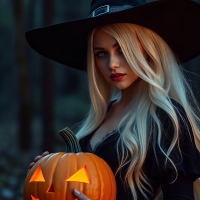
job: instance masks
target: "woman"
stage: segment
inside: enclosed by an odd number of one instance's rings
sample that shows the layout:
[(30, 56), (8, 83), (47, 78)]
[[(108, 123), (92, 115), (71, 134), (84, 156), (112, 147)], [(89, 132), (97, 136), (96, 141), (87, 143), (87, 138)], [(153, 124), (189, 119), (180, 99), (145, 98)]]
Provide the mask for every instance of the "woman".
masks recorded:
[[(154, 199), (160, 186), (163, 193), (164, 199), (194, 199), (193, 184), (200, 176), (200, 132), (199, 109), (188, 83), (179, 64), (189, 60), (198, 55), (200, 51), (200, 28), (193, 25), (200, 19), (200, 5), (188, 0), (177, 1), (167, 0), (142, 5), (143, 1), (98, 1), (92, 0), (90, 18), (29, 31), (26, 35), (29, 44), (39, 53), (49, 58), (78, 69), (83, 69), (86, 49), (87, 47), (87, 68), (91, 101), (91, 107), (87, 117), (83, 122), (77, 134), (82, 150), (92, 152), (105, 160), (116, 175), (117, 189), (117, 200), (130, 199)], [(89, 198), (75, 189), (76, 196), (83, 200)], [(67, 38), (64, 43), (58, 36), (63, 34)], [(41, 156), (37, 156), (36, 161), (48, 153), (45, 153)], [(84, 42), (88, 36), (88, 45)], [(189, 37), (187, 30), (190, 30)], [(65, 47), (71, 45), (69, 49)], [(66, 30), (74, 30), (69, 32)]]

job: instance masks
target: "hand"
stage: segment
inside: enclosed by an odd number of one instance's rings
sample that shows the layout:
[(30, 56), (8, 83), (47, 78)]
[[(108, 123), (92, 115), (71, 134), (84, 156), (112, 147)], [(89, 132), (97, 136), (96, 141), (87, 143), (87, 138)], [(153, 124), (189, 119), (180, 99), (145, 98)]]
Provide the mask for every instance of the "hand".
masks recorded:
[(32, 162), (29, 166), (29, 168), (27, 172), (27, 174), (30, 170), (35, 164), (35, 163), (43, 157), (49, 154), (49, 153), (50, 152), (46, 151), (41, 155), (39, 155), (35, 157), (34, 162)]
[(74, 189), (74, 193), (76, 197), (78, 197), (79, 200), (91, 200), (89, 198), (82, 193), (76, 189)]

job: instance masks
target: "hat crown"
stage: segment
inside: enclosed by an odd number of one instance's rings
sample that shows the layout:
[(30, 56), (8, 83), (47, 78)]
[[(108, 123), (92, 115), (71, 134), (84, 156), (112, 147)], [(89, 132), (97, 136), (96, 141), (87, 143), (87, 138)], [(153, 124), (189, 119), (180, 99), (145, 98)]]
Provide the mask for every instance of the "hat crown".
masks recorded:
[(92, 0), (91, 4), (90, 13), (94, 11), (96, 9), (100, 7), (105, 5), (114, 6), (118, 6), (129, 5), (134, 6), (132, 7), (143, 5), (141, 4), (146, 4), (146, 0)]

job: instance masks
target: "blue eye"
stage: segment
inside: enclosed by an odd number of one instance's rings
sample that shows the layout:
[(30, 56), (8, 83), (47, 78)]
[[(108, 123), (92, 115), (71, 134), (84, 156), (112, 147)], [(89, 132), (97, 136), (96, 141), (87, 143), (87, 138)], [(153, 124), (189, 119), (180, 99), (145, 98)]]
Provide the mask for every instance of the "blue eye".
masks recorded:
[(106, 52), (100, 51), (94, 54), (96, 57), (101, 57), (99, 58), (106, 56), (107, 55)]

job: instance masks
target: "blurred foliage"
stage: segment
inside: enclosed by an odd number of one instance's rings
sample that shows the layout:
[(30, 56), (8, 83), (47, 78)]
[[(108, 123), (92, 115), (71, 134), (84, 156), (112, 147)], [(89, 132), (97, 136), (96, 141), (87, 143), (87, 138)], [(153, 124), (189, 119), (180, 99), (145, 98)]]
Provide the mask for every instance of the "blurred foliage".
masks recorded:
[[(31, 102), (31, 138), (29, 138), (31, 145), (29, 151), (21, 151), (19, 147), (19, 142), (22, 138), (19, 137), (20, 126), (19, 125), (19, 113), (20, 109), (19, 104), (20, 95), (19, 90), (19, 67), (17, 57), (20, 49), (15, 46), (18, 41), (17, 31), (19, 26), (15, 16), (16, 11), (13, 3), (18, 3), (17, 7), (21, 5), (23, 9), (22, 13), (24, 17), (22, 22), (25, 30), (41, 27), (44, 23), (43, 8), (44, 0), (23, 0), (19, 1), (15, 0), (0, 0), (0, 58), (1, 62), (0, 69), (0, 133), (0, 200), (12, 199), (17, 200), (22, 199), (23, 180), (25, 179), (27, 169), (29, 164), (35, 156), (41, 153), (42, 149), (43, 139), (48, 143), (49, 139), (43, 137), (43, 97), (42, 82), (43, 78), (42, 69), (42, 57), (31, 49), (28, 45), (24, 36), (24, 41), (26, 45), (26, 54), (28, 78), (28, 84)], [(51, 70), (53, 70), (53, 95), (54, 127), (55, 138), (53, 146), (54, 151), (65, 151), (65, 144), (57, 132), (67, 126), (76, 132), (75, 124), (83, 119), (88, 109), (89, 105), (89, 100), (87, 90), (86, 74), (54, 62)], [(88, 15), (90, 0), (55, 0), (55, 10), (53, 23), (60, 23), (74, 19), (82, 18)]]
[[(5, 0), (0, 1), (0, 56), (1, 62), (0, 73), (1, 77), (0, 82), (0, 91), (1, 95), (0, 102), (0, 109), (1, 113), (0, 118), (0, 127), (1, 133), (8, 134), (8, 130), (12, 129), (13, 134), (17, 136), (18, 124), (19, 98), (19, 79), (18, 68), (16, 60), (16, 54), (19, 50), (15, 47), (16, 33), (16, 25), (14, 15), (13, 1)], [(55, 115), (55, 133), (56, 135), (58, 130), (66, 126), (71, 126), (85, 115), (88, 105), (89, 99), (84, 97), (81, 93), (82, 84), (81, 80), (85, 79), (85, 72), (77, 72), (77, 71), (53, 62), (54, 83), (55, 103), (54, 107)], [(43, 78), (41, 72), (41, 56), (32, 50), (26, 43), (26, 47), (27, 51), (26, 54), (28, 62), (27, 66), (29, 83), (30, 87), (32, 115), (32, 134), (35, 135), (35, 129), (38, 135), (42, 135), (41, 108), (42, 95), (41, 84)], [(89, 0), (69, 0), (67, 1), (61, 0), (59, 1), (55, 1), (55, 16), (54, 23), (59, 23), (87, 16), (89, 8), (90, 2)], [(40, 0), (23, 0), (24, 18), (24, 25), (26, 30), (43, 26), (42, 1)], [(73, 102), (73, 106), (69, 105)], [(12, 123), (12, 128), (10, 126)]]

